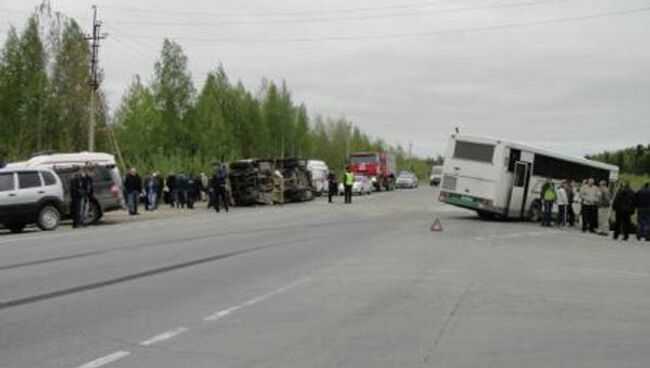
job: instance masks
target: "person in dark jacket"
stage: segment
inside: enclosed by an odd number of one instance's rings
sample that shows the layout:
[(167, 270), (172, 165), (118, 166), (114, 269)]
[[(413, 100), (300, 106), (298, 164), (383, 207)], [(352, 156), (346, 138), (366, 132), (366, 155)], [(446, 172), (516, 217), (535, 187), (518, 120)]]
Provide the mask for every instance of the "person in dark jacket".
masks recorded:
[(166, 186), (168, 190), (169, 195), (168, 204), (173, 208), (175, 207), (178, 200), (178, 195), (176, 183), (177, 182), (176, 177), (174, 174), (170, 174), (166, 179)]
[(328, 202), (332, 204), (332, 199), (338, 190), (338, 184), (336, 180), (336, 177), (334, 173), (330, 172), (327, 177), (328, 183)]
[(628, 240), (631, 223), (631, 216), (634, 211), (634, 193), (630, 188), (628, 183), (624, 181), (616, 194), (613, 203), (613, 208), (615, 212), (615, 219), (613, 239), (617, 241), (619, 234), (623, 233), (623, 240)]
[(187, 177), (182, 173), (176, 177), (176, 185), (177, 197), (176, 208), (185, 208), (187, 201), (187, 193), (186, 189), (187, 181)]
[(124, 187), (127, 199), (127, 204), (130, 215), (138, 215), (138, 207), (140, 196), (142, 192), (143, 186), (141, 177), (137, 173), (136, 169), (133, 167), (129, 168), (129, 169), (124, 182)]
[(82, 177), (82, 169), (77, 169), (71, 177), (70, 180), (69, 186), (71, 201), (71, 211), (73, 222), (73, 228), (77, 228), (83, 225), (83, 199), (85, 195), (84, 192), (84, 180)]
[(638, 227), (637, 230), (637, 239), (645, 238), (646, 241), (650, 241), (650, 183), (646, 183), (640, 190), (636, 192), (635, 197), (635, 206), (637, 210)]
[(213, 204), (215, 208), (216, 212), (220, 212), (220, 205), (222, 204), (227, 213), (229, 209), (228, 204), (227, 187), (226, 189), (227, 182), (227, 178), (228, 174), (225, 165), (220, 164), (216, 163), (215, 167), (211, 181), (212, 185), (213, 199)]
[(86, 167), (81, 171), (83, 187), (82, 210), (82, 224), (85, 224), (85, 220), (90, 210), (90, 204), (93, 198), (94, 194), (94, 186), (92, 176), (92, 170), (90, 167)]

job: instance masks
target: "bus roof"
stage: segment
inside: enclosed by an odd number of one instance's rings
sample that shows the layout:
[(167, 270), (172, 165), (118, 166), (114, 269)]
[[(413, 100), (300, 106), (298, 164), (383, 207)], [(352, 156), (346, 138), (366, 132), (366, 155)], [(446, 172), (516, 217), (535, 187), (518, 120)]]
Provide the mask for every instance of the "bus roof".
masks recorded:
[(476, 136), (460, 134), (458, 135), (455, 134), (450, 137), (457, 140), (472, 142), (498, 145), (499, 144), (509, 147), (545, 155), (551, 157), (558, 158), (567, 161), (610, 171), (618, 174), (619, 170), (618, 166), (608, 164), (583, 158), (550, 151), (528, 145), (506, 140), (487, 137)]

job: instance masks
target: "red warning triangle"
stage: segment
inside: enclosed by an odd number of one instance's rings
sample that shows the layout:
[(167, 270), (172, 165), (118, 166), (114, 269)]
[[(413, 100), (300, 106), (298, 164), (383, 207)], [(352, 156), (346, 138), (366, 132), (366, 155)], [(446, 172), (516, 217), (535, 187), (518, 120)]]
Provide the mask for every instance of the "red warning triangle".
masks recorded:
[(443, 228), (441, 223), (439, 219), (437, 217), (433, 222), (430, 228), (431, 231), (439, 232), (443, 231)]

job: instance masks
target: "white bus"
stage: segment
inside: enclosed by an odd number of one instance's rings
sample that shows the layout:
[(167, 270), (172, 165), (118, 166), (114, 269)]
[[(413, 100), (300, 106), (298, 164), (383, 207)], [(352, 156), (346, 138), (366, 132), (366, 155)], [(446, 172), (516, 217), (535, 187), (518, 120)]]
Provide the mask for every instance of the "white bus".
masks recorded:
[(448, 144), (443, 170), (443, 177), (438, 200), (445, 203), (474, 210), (483, 218), (497, 217), (502, 218), (538, 220), (541, 212), (540, 195), (542, 185), (547, 178), (551, 178), (556, 183), (570, 179), (579, 183), (584, 179), (593, 178), (597, 181), (604, 180), (610, 184), (618, 178), (619, 169), (615, 166), (534, 148), (521, 144), (494, 139), (462, 135), (452, 135)]

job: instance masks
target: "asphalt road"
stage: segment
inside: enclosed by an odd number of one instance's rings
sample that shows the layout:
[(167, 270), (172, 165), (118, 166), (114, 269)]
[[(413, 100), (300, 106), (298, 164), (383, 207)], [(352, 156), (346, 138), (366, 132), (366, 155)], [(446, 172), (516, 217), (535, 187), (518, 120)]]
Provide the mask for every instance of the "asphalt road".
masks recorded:
[[(0, 236), (0, 366), (29, 368), (220, 367), (500, 367), (644, 367), (650, 366), (650, 245), (634, 241), (627, 244), (571, 230), (544, 229), (528, 223), (479, 221), (472, 213), (438, 204), (430, 187), (355, 198), (353, 205), (328, 204), (321, 199), (309, 203), (276, 207), (235, 209), (228, 214), (195, 210), (192, 214), (147, 220), (128, 221), (75, 231), (39, 232)], [(429, 226), (434, 218), (440, 217), (445, 231), (431, 233)]]

